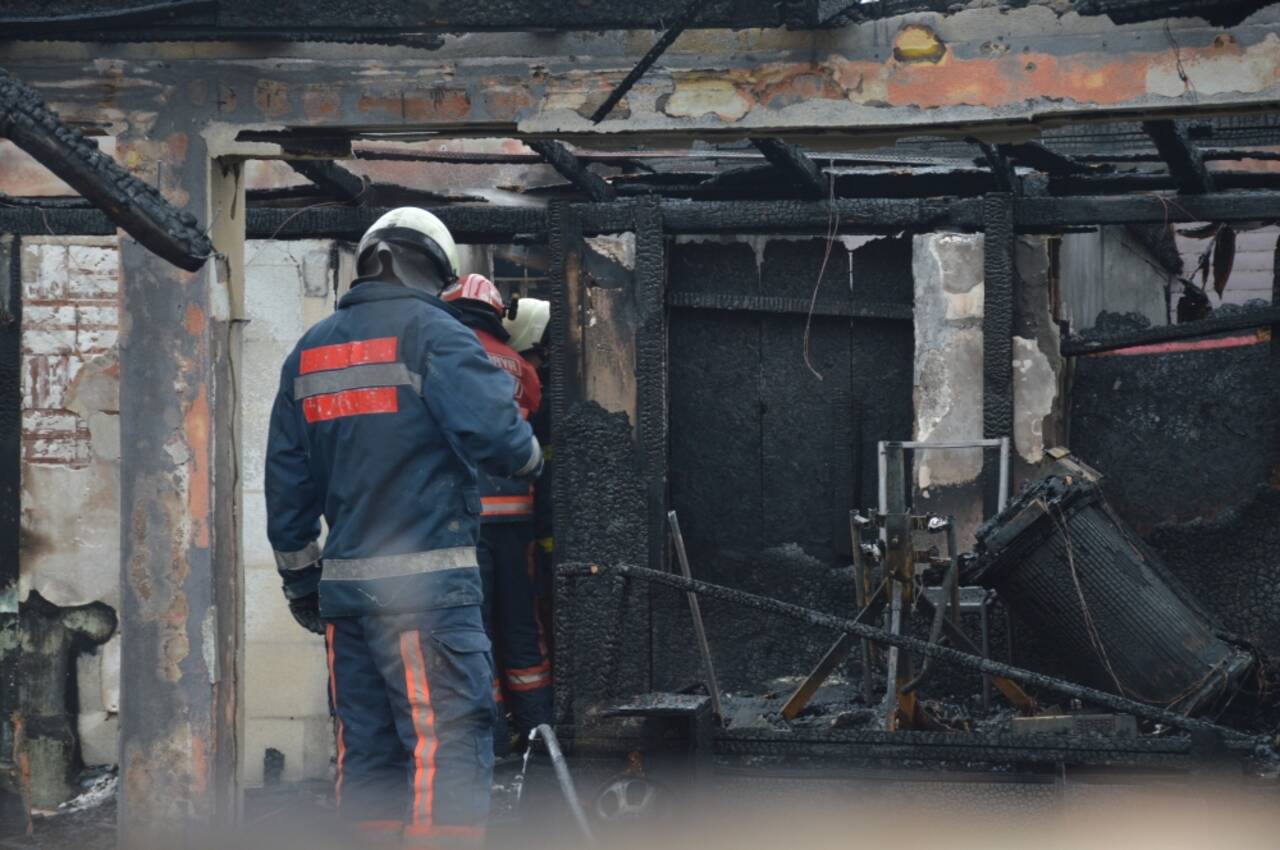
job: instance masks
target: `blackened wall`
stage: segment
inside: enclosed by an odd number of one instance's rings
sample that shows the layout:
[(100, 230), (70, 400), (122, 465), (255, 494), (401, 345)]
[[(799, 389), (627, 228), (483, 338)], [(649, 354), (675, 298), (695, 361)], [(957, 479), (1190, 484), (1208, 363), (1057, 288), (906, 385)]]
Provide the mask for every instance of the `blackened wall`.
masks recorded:
[(1155, 547), (1178, 578), (1229, 628), (1255, 641), (1272, 656), (1280, 655), (1280, 493), (1274, 487), (1280, 480), (1280, 402), (1270, 346), (1263, 340), (1237, 347), (1132, 356), (1096, 355), (1076, 359), (1069, 432), (1073, 451), (1104, 474), (1104, 491), (1113, 507)]
[[(700, 578), (846, 615), (854, 611), (847, 522), (849, 508), (876, 504), (876, 440), (911, 438), (913, 337), (911, 322), (815, 317), (810, 328), (808, 364), (805, 359), (805, 314), (673, 308), (670, 318), (670, 503), (679, 514), (694, 573)], [(668, 286), (672, 292), (729, 293), (811, 299), (827, 249), (824, 240), (776, 240), (765, 243), (688, 242), (672, 246)], [(707, 600), (702, 607), (723, 688), (761, 692), (772, 678), (805, 672), (835, 638), (830, 633), (752, 616)], [(912, 304), (911, 240), (884, 238), (851, 252), (836, 241), (817, 296), (822, 303), (847, 303), (851, 300)], [(698, 679), (698, 662), (685, 599), (654, 589), (652, 650), (655, 686), (676, 689)]]

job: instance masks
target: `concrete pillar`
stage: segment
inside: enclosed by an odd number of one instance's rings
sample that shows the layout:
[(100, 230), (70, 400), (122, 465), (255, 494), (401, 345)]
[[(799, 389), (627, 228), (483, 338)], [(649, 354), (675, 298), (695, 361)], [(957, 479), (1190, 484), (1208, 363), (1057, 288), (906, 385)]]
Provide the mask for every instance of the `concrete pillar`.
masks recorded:
[[(984, 437), (985, 267), (984, 237), (979, 234), (930, 233), (916, 236), (913, 245), (915, 344), (915, 439), (922, 441), (976, 440)], [(1015, 485), (1034, 475), (1047, 449), (1065, 443), (1062, 387), (1064, 362), (1059, 352), (1059, 331), (1052, 314), (1050, 255), (1045, 237), (1019, 237), (1015, 245), (1016, 283), (1013, 302), (1012, 363), (1012, 472)], [(956, 515), (961, 548), (971, 549), (974, 531), (984, 518), (981, 450), (950, 450), (918, 454), (913, 469), (916, 505), (921, 511)]]
[[(929, 233), (915, 236), (913, 246), (915, 346), (914, 439), (921, 441), (979, 440), (983, 438), (984, 272), (983, 236), (976, 234)], [(915, 504), (919, 511), (955, 515), (958, 525), (958, 539), (967, 549), (971, 544), (972, 532), (982, 520), (983, 499), (980, 478), (984, 463), (981, 449), (917, 452), (914, 466)]]
[(123, 140), (119, 157), (156, 170), (143, 176), (203, 221), (214, 223), (214, 241), (226, 258), (211, 258), (199, 272), (186, 273), (151, 254), (131, 239), (122, 239), (121, 427), (122, 599), (121, 730), (120, 846), (183, 846), (204, 828), (233, 822), (240, 805), (235, 770), (239, 732), (241, 581), (236, 522), (237, 461), (234, 362), (239, 343), (233, 319), (239, 300), (234, 278), (242, 264), (244, 197), (239, 168), (210, 163), (202, 137), (186, 135), (183, 121), (160, 122), (146, 139)]

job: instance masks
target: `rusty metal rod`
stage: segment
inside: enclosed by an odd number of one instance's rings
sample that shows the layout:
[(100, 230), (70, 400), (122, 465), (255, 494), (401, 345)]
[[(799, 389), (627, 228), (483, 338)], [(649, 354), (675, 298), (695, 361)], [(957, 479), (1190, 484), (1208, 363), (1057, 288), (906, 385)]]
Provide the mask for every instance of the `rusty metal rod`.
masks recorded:
[(561, 575), (589, 577), (611, 575), (665, 585), (685, 592), (722, 600), (801, 621), (812, 625), (850, 634), (996, 676), (1010, 679), (1183, 730), (1205, 732), (1257, 745), (1271, 745), (1270, 737), (1263, 735), (1253, 735), (1207, 721), (1192, 718), (1092, 688), (927, 642), (775, 599), (748, 593), (731, 588), (626, 564), (602, 565), (583, 563), (567, 563), (557, 568)]

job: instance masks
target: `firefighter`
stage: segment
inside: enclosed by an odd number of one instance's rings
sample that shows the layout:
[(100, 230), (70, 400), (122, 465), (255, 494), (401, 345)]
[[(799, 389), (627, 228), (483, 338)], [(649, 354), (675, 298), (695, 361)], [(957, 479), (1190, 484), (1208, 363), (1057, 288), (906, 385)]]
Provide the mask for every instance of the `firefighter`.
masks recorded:
[[(544, 402), (530, 420), (535, 434), (543, 448), (545, 464), (534, 488), (534, 523), (536, 548), (538, 608), (543, 623), (552, 624), (552, 565), (554, 548), (551, 497), (552, 490), (551, 405)], [(544, 389), (550, 385), (550, 356), (546, 338), (550, 321), (550, 303), (545, 300), (528, 297), (519, 300), (519, 308), (514, 316), (504, 320), (504, 326), (510, 335), (509, 345), (534, 368)], [(544, 633), (550, 654), (554, 658), (554, 631), (549, 628)]]
[[(476, 468), (515, 480), (531, 481), (543, 465), (540, 445), (512, 400), (510, 377), (493, 365), (474, 336), (437, 295), (458, 277), (457, 249), (444, 223), (423, 210), (402, 207), (379, 218), (361, 240), (357, 254), (357, 278), (333, 315), (311, 327), (285, 361), (271, 419), (266, 462), (268, 532), (291, 611), (302, 626), (326, 637), (330, 694), (337, 720), (336, 795), (340, 813), (366, 833), (410, 846), (480, 846), (489, 809), (494, 715), (491, 648), (481, 620), (482, 589), (476, 551), (481, 508)], [(319, 543), (321, 515), (329, 528), (322, 549)]]
[[(504, 707), (510, 709), (513, 738), (524, 739), (535, 726), (552, 721), (552, 674), (543, 621), (538, 606), (534, 527), (534, 493), (530, 482), (483, 474), (480, 481), (482, 510), (479, 558), (484, 585), (486, 622), (495, 645), (499, 681), (494, 688), (497, 695), (505, 695)], [(526, 421), (538, 413), (541, 406), (541, 383), (535, 369), (506, 343), (510, 337), (502, 322), (506, 309), (497, 287), (482, 275), (472, 274), (442, 293), (443, 300), (460, 310), (462, 322), (473, 330), (493, 363), (512, 375), (514, 399)], [(505, 741), (499, 740), (497, 751), (503, 754)]]

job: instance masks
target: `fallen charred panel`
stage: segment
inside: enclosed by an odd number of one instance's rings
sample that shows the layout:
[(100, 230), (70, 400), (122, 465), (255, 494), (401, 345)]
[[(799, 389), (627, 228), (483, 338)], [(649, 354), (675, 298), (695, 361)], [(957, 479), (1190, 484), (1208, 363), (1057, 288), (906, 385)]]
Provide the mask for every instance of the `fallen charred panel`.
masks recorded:
[(1052, 474), (1029, 488), (1020, 499), (978, 531), (978, 560), (965, 580), (998, 590), (1015, 615), (1055, 642), (1066, 666), (1089, 685), (1132, 699), (1190, 715), (1206, 712), (1235, 695), (1245, 676), (1258, 663), (1253, 650), (1226, 639), (1207, 614), (1179, 593), (1163, 564), (1144, 547), (1139, 537), (1108, 508), (1097, 483), (1077, 474)]

